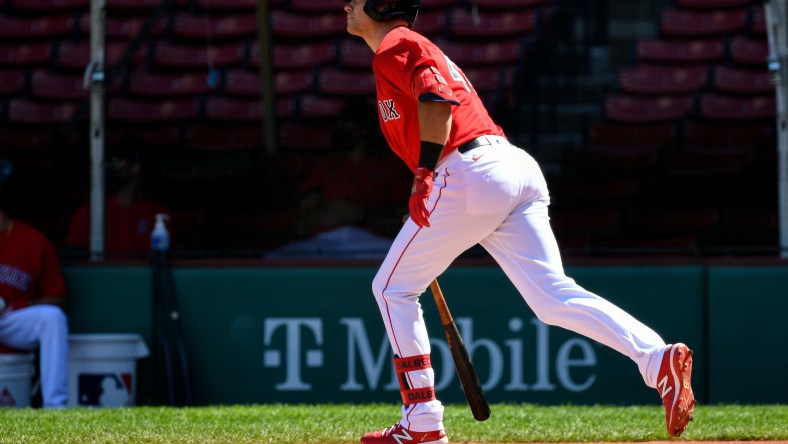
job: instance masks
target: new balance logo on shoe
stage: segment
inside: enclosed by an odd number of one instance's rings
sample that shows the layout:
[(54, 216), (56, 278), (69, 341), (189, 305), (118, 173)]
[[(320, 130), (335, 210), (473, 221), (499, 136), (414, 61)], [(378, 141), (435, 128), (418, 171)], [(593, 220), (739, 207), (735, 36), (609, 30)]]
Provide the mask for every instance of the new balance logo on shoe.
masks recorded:
[(392, 432), (391, 437), (399, 444), (406, 444), (406, 442), (413, 442), (413, 437), (409, 434), (407, 430), (403, 428), (399, 429), (401, 430), (402, 434), (396, 434)]
[(668, 393), (673, 390), (673, 387), (667, 385), (668, 381), (668, 375), (666, 375), (659, 381), (658, 386), (659, 391), (660, 389), (660, 399), (664, 399)]
[(398, 423), (393, 426), (379, 431), (367, 433), (361, 437), (360, 444), (448, 444), (448, 439), (445, 433), (442, 429), (428, 432), (419, 432), (406, 429)]

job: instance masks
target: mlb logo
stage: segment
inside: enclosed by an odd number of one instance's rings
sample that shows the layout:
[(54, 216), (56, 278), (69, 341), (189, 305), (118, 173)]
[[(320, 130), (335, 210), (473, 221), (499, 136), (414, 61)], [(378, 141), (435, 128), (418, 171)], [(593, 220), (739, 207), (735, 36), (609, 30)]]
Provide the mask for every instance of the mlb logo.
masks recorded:
[(122, 372), (124, 373), (83, 373), (78, 376), (78, 403), (81, 406), (92, 407), (123, 407), (131, 405), (132, 381), (132, 373)]
[(2, 392), (0, 392), (0, 408), (7, 407), (17, 407), (17, 402), (10, 390), (6, 387), (2, 387)]

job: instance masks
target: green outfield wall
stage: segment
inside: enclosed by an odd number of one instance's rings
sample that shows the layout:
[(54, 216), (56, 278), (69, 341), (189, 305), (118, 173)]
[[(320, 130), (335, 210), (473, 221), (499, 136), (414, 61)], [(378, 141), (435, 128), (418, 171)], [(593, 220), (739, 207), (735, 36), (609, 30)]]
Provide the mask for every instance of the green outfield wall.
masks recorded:
[[(198, 404), (397, 401), (399, 387), (392, 370), (391, 353), (370, 287), (375, 267), (229, 267), (177, 266), (174, 275)], [(788, 321), (788, 267), (683, 265), (679, 266), (569, 266), (567, 272), (580, 284), (615, 303), (656, 330), (667, 342), (686, 341), (695, 351), (694, 390), (703, 403), (788, 403)], [(441, 285), (491, 402), (650, 404), (658, 402), (657, 393), (644, 385), (633, 361), (575, 333), (540, 323), (498, 267), (457, 267), (441, 275)], [(140, 333), (154, 352), (151, 270), (144, 266), (74, 266), (64, 268), (70, 293), (68, 311), (72, 333)], [(421, 300), (430, 331), (438, 395), (447, 402), (464, 401), (431, 294)], [(155, 356), (138, 360), (138, 404), (156, 404), (162, 383), (155, 373)]]

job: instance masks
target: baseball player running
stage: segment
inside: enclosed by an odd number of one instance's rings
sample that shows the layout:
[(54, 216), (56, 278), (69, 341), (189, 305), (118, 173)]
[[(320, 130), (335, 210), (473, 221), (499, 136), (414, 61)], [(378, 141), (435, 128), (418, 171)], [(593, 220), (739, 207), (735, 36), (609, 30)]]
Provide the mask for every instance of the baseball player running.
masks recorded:
[(510, 144), (501, 128), (492, 121), (473, 87), (460, 68), (429, 40), (411, 29), (419, 9), (419, 0), (345, 0), (348, 33), (363, 38), (375, 54), (372, 65), (376, 80), (379, 120), (388, 144), (415, 174), (408, 208), (410, 216), (395, 239), (371, 285), (394, 353), (394, 366), (399, 376), (403, 403), (401, 420), (391, 427), (361, 436), (361, 444), (448, 443), (443, 424), (443, 408), (434, 391), (434, 373), (429, 360), (430, 344), (418, 299), (430, 282), (443, 272), (462, 252), (478, 243), (484, 247), (502, 268), (539, 319), (546, 324), (562, 327), (607, 345), (634, 360), (646, 384), (657, 389), (665, 407), (668, 435), (680, 436), (692, 418), (695, 402), (691, 387), (692, 351), (682, 343), (667, 345), (657, 333), (605, 299), (582, 288), (564, 273), (557, 243), (551, 229), (548, 214), (549, 195), (543, 174), (535, 160), (525, 151)]

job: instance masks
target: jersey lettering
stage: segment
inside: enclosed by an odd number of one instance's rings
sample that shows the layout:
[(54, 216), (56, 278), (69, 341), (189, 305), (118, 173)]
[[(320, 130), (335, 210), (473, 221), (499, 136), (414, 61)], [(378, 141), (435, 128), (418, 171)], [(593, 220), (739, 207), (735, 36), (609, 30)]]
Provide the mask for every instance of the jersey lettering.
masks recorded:
[(30, 274), (23, 270), (17, 267), (4, 264), (0, 265), (0, 283), (17, 289), (24, 292), (28, 291), (29, 284), (32, 278)]
[(387, 121), (397, 119), (401, 117), (395, 109), (395, 102), (391, 99), (386, 99), (388, 100), (379, 101), (378, 104), (381, 117), (383, 121)]
[(461, 73), (456, 64), (449, 59), (449, 57), (444, 54), (449, 71), (452, 78), (456, 81), (462, 82), (465, 89), (469, 93), (473, 91), (467, 78)]

